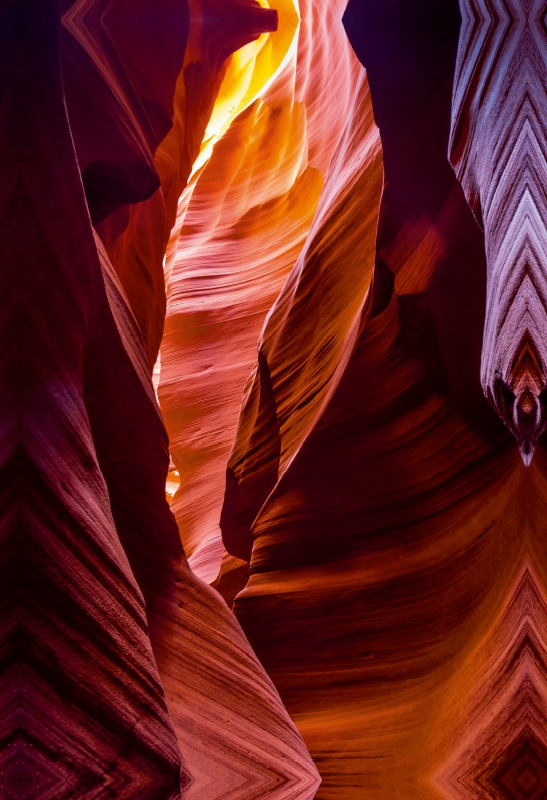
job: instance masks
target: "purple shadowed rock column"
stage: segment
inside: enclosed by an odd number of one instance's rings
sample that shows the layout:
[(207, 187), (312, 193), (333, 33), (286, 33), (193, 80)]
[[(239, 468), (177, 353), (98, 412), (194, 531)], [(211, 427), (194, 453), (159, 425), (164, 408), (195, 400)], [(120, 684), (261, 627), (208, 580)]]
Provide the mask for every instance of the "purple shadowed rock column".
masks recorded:
[(460, 0), (463, 20), (454, 88), (450, 158), (472, 209), (485, 234), (488, 269), (487, 305), (482, 354), (481, 380), (485, 394), (518, 441), (524, 463), (529, 466), (538, 438), (547, 425), (545, 399), (547, 368), (547, 143), (545, 127), (547, 107), (547, 36), (544, 22), (545, 0), (493, 0)]
[(189, 778), (183, 767), (148, 635), (144, 601), (115, 527), (107, 485), (99, 464), (85, 388), (93, 360), (124, 351), (108, 303), (64, 103), (59, 46), (60, 12), (58, 0), (4, 0), (0, 7), (0, 353), (0, 797), (10, 800), (69, 800), (114, 797), (120, 800), (177, 800)]

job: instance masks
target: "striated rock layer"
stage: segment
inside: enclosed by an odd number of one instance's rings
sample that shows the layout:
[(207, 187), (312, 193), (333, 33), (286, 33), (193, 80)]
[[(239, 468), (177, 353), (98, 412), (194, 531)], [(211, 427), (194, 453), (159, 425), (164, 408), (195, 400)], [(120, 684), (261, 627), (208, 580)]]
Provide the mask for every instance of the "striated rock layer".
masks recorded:
[[(317, 772), (274, 687), (250, 647), (238, 623), (217, 593), (192, 573), (181, 550), (177, 527), (164, 497), (167, 454), (159, 446), (164, 438), (140, 333), (103, 246), (97, 240), (111, 306), (126, 350), (133, 364), (132, 414), (124, 424), (118, 419), (115, 436), (107, 424), (118, 404), (125, 403), (125, 391), (110, 395), (101, 405), (104, 417), (96, 419), (94, 435), (101, 449), (100, 466), (107, 478), (116, 525), (145, 598), (151, 639), (172, 722), (192, 778), (183, 797), (213, 800), (244, 798), (282, 800), (306, 800), (313, 797), (319, 782)], [(136, 423), (144, 424), (145, 434), (135, 438)]]
[(547, 672), (545, 632), (547, 605), (544, 585), (527, 558), (518, 577), (504, 602), (500, 613), (485, 637), (477, 646), (461, 672), (468, 679), (475, 672), (479, 662), (482, 676), (471, 692), (456, 741), (452, 744), (445, 761), (434, 774), (431, 781), (446, 800), (466, 799), (476, 795), (491, 798), (512, 798), (541, 797), (545, 787), (547, 764), (547, 744), (544, 733), (547, 720), (546, 685)]
[[(251, 73), (239, 70), (252, 89), (243, 93), (235, 76), (228, 75), (218, 98), (223, 99), (229, 88), (239, 113), (216, 144), (191, 180), (179, 203), (178, 236), (167, 256), (168, 310), (161, 356), (160, 400), (171, 442), (171, 451), (181, 482), (172, 505), (190, 562), (197, 574), (210, 581), (217, 576), (223, 551), (219, 523), (225, 487), (225, 470), (238, 422), (242, 395), (253, 384), (257, 344), (267, 314), (294, 265), (308, 234), (331, 160), (343, 136), (347, 117), (354, 115), (363, 128), (359, 135), (367, 137), (370, 123), (355, 96), (363, 85), (362, 69), (351, 50), (341, 23), (344, 3), (302, 2), (299, 9), (300, 23), (292, 2), (278, 2), (279, 30), (262, 43)], [(211, 134), (229, 123), (225, 100), (213, 111)], [(356, 180), (356, 162), (346, 167), (355, 174), (347, 181)]]
[[(2, 596), (0, 796), (10, 800), (89, 798), (220, 800), (542, 800), (546, 783), (547, 450), (539, 437), (544, 427), (545, 337), (543, 183), (544, 9), (537, 4), (472, 0), (452, 0), (351, 0), (346, 11), (338, 2), (242, 0), (75, 0), (7, 1), (0, 8), (0, 60), (7, 80), (0, 87), (0, 441), (0, 521)], [(152, 364), (171, 439), (172, 459), (151, 376)], [(167, 323), (161, 358), (156, 362), (167, 299)]]
[(547, 176), (547, 142), (544, 123), (547, 41), (544, 22), (545, 6), (543, 2), (479, 2), (465, 0), (462, 4), (463, 21), (454, 91), (451, 149), (451, 160), (477, 218), (484, 230), (488, 269), (488, 291), (481, 371), (483, 390), (518, 441), (524, 462), (529, 465), (538, 437), (546, 426), (544, 402), (547, 370), (547, 274), (546, 269), (547, 209), (545, 191)]
[(0, 57), (4, 76), (10, 71), (10, 81), (1, 83), (0, 147), (3, 169), (0, 196), (2, 282), (0, 320), (3, 347), (0, 363), (1, 423), (2, 651), (2, 796), (8, 798), (178, 798), (187, 779), (148, 638), (143, 598), (133, 576), (112, 517), (107, 487), (98, 463), (85, 387), (94, 363), (107, 350), (123, 369), (127, 360), (109, 311), (64, 106), (59, 53), (59, 14), (56, 2), (6, 3), (0, 9)]
[(439, 698), (459, 690), (458, 663), (494, 610), (521, 543), (514, 532), (522, 497), (517, 494), (521, 468), (502, 430), (495, 439), (469, 427), (462, 409), (447, 392), (426, 296), (394, 297), (380, 315), (365, 317), (355, 351), (324, 414), (269, 497), (255, 521), (250, 581), (234, 602), (235, 613), (303, 735), (323, 779), (317, 798), (378, 798), (426, 798), (422, 785), (440, 745), (455, 731)]
[[(334, 155), (308, 239), (279, 296), (268, 315), (259, 343), (258, 369), (247, 384), (234, 447), (228, 465), (225, 502), (221, 522), (224, 541), (229, 552), (242, 559), (250, 561), (252, 545), (251, 525), (269, 494), (295, 457), (331, 397), (351, 355), (374, 267), (378, 212), (383, 179), (380, 140), (374, 121), (366, 76), (361, 73), (348, 114), (346, 126)], [(353, 262), (360, 266), (355, 271), (347, 268)]]
[(189, 33), (189, 10), (185, 0), (162, 0), (159, 4), (141, 0), (129, 3), (125, 0), (65, 0), (62, 5), (62, 66), (68, 114), (91, 218), (100, 231), (124, 286), (144, 336), (151, 363), (155, 360), (162, 334), (165, 304), (162, 264), (166, 241), (165, 207), (154, 159), (156, 148), (172, 127), (174, 89), (181, 69)]
[[(301, 440), (298, 419), (305, 411), (299, 375), (315, 387), (305, 348), (322, 347), (324, 307), (300, 318), (299, 337), (288, 335), (281, 363), (297, 363), (275, 390), (276, 349), (284, 334), (283, 325), (266, 325), (258, 362), (260, 389), (253, 437), (240, 438), (239, 464), (248, 458), (248, 498), (265, 493), (242, 526), (244, 502), (224, 505), (223, 524), (227, 549), (240, 557), (251, 552), (250, 579), (235, 599), (234, 611), (303, 736), (324, 780), (316, 798), (441, 798), (451, 777), (473, 768), (462, 748), (462, 736), (486, 662), (504, 663), (501, 645), (491, 633), (512, 595), (520, 566), (528, 557), (539, 575), (544, 561), (544, 456), (526, 470), (510, 437), (484, 399), (479, 380), (482, 316), (486, 294), (484, 240), (447, 161), (451, 90), (458, 34), (457, 7), (443, 8), (423, 0), (395, 22), (394, 6), (354, 2), (347, 24), (355, 48), (367, 68), (375, 116), (381, 132), (387, 185), (381, 204), (373, 279), (367, 301), (359, 309), (348, 356)], [(522, 724), (504, 760), (504, 786), (541, 780), (540, 766), (530, 778), (531, 758), (541, 758), (541, 712), (527, 710), (535, 701), (524, 675), (519, 702)], [(355, 286), (372, 266), (356, 246), (334, 278), (342, 287), (349, 273)], [(331, 251), (350, 240), (359, 217), (344, 218), (340, 236), (328, 239)], [(482, 748), (482, 739), (475, 753), (494, 775), (500, 750)], [(269, 485), (253, 487), (252, 476), (271, 464)], [(298, 444), (284, 462), (283, 449), (293, 433)], [(486, 726), (492, 698), (483, 688)], [(294, 407), (283, 439), (284, 410)], [(346, 305), (328, 307), (342, 321)], [(309, 308), (320, 289), (310, 281)], [(424, 70), (412, 96), (412, 76)], [(369, 206), (363, 200), (360, 219), (365, 223)], [(384, 58), (394, 40), (395, 61)], [(324, 254), (314, 267), (319, 272), (327, 260)], [(528, 732), (535, 714), (534, 742)], [(472, 746), (473, 724), (464, 747)], [(278, 451), (270, 446), (277, 431)]]
[(100, 238), (93, 235), (65, 107), (61, 76), (59, 7), (54, 1), (24, 5), (7, 1), (0, 10), (0, 56), (5, 75), (10, 68), (12, 81), (0, 86), (0, 147), (4, 168), (0, 189), (1, 257), (0, 327), (4, 347), (0, 361), (1, 430), (2, 644), (2, 699), (0, 794), (10, 800), (84, 797), (159, 798), (312, 798), (320, 781), (300, 736), (237, 623), (217, 593), (190, 573), (175, 523), (164, 495), (169, 458), (166, 435), (153, 390), (143, 337), (124, 290)]
[(68, 0), (63, 4), (62, 51), (64, 80), (68, 111), (92, 221), (98, 230), (126, 292), (142, 331), (151, 367), (155, 363), (163, 331), (165, 304), (163, 263), (170, 231), (175, 221), (177, 203), (195, 161), (221, 80), (232, 52), (259, 37), (261, 32), (275, 29), (277, 22), (275, 10), (261, 8), (254, 0), (232, 2), (229, 8), (206, 2), (193, 2), (190, 8), (186, 0), (141, 0), (137, 3), (124, 0)]

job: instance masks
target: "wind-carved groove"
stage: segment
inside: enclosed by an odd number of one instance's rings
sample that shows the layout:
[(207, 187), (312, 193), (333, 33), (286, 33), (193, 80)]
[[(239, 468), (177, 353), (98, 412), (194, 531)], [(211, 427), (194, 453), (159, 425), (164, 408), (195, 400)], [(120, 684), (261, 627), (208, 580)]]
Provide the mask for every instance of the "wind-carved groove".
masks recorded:
[(544, 20), (546, 0), (508, 1), (460, 0), (463, 21), (454, 89), (450, 157), (470, 205), (484, 230), (488, 269), (486, 314), (482, 352), (481, 379), (484, 392), (518, 442), (524, 463), (529, 466), (537, 440), (547, 425), (545, 398), (547, 383), (547, 147), (544, 119), (547, 106), (547, 37)]

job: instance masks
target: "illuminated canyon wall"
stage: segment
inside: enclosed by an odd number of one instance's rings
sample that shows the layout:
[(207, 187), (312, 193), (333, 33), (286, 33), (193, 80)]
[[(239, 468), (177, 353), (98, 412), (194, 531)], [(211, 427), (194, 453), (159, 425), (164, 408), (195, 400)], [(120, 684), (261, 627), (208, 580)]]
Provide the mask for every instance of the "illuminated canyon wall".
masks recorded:
[(547, 788), (547, 452), (543, 439), (547, 366), (546, 8), (531, 0), (79, 0), (0, 0), (0, 333), (0, 520), (2, 585), (0, 798), (8, 800), (313, 800), (542, 800)]

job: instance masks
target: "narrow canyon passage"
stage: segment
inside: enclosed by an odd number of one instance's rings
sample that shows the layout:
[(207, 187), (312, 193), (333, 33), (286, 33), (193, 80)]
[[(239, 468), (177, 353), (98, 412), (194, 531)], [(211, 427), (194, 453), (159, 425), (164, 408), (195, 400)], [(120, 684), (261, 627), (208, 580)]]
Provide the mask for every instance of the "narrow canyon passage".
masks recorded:
[(547, 361), (545, 134), (546, 7), (530, 0), (186, 0), (0, 0), (0, 520), (2, 585), (0, 800), (61, 800), (542, 800), (547, 782), (547, 451), (544, 440)]

